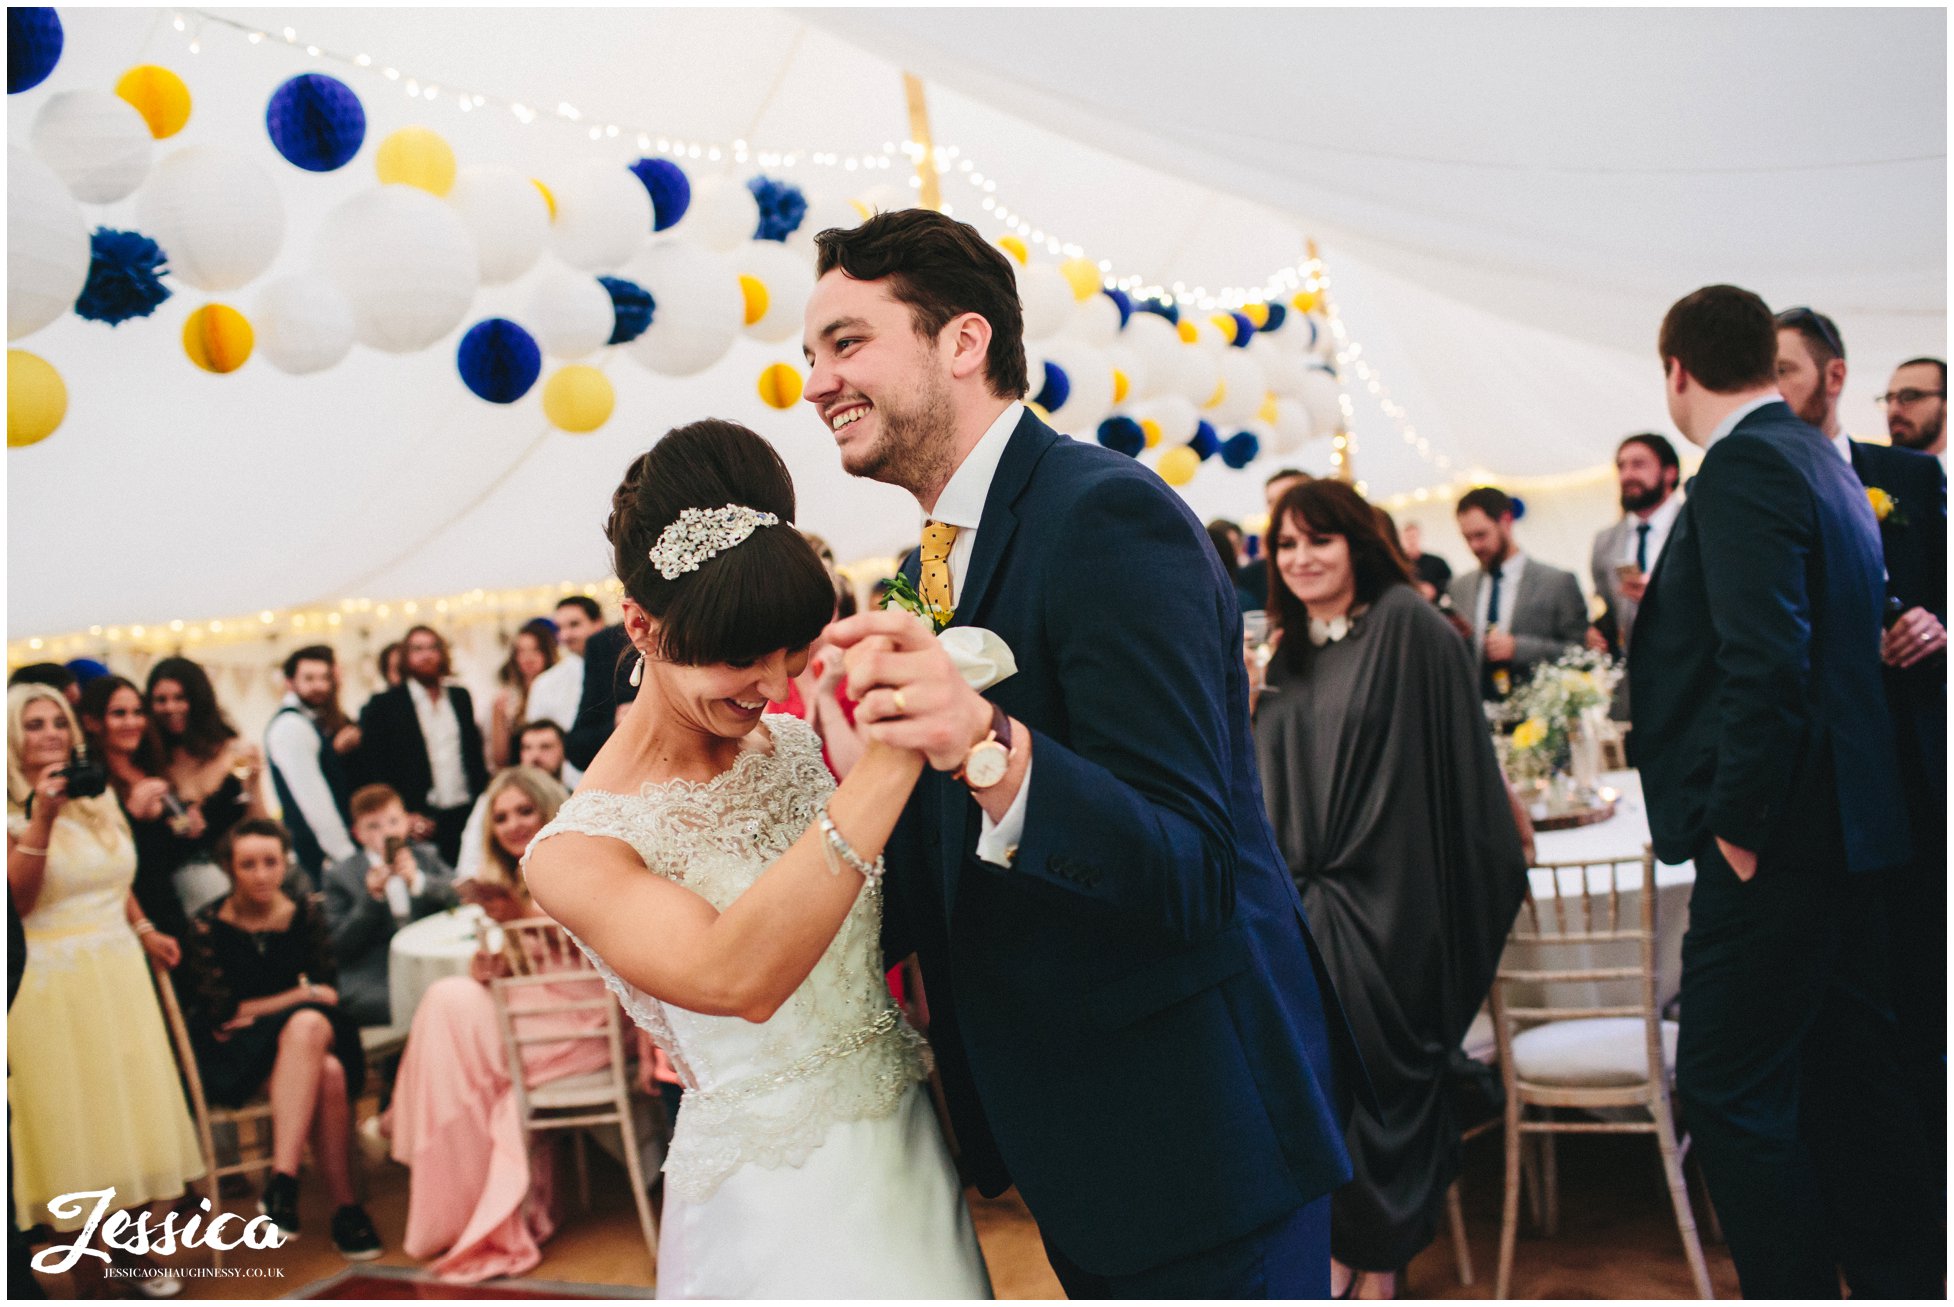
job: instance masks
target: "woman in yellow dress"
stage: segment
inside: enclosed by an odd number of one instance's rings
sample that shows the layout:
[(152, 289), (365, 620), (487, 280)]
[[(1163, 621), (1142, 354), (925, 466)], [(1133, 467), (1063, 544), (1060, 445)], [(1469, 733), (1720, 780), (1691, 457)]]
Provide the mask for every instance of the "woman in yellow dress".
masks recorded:
[(62, 693), (45, 686), (21, 684), (8, 691), (8, 886), (27, 938), (25, 972), (8, 1023), (14, 1198), (21, 1229), (43, 1224), (64, 1232), (80, 1229), (97, 1202), (64, 1203), (65, 1218), (50, 1211), (49, 1202), (63, 1195), (114, 1190), (110, 1211), (176, 1197), (205, 1170), (148, 970), (148, 956), (174, 966), (179, 948), (144, 919), (131, 891), (137, 861), (131, 835), (114, 796), (70, 797), (64, 769), (81, 733)]

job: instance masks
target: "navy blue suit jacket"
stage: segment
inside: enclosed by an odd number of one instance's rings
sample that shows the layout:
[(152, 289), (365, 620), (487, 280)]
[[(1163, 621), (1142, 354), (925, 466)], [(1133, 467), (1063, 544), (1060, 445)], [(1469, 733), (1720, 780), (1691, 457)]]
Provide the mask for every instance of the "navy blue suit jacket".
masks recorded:
[(939, 1066), (965, 1170), (987, 1195), (1015, 1183), (1048, 1240), (1085, 1271), (1106, 1276), (1142, 1272), (1243, 1236), (1342, 1184), (1350, 1175), (1332, 1057), (1349, 1087), (1362, 1075), (1268, 823), (1253, 753), (1237, 600), (1200, 522), (1152, 472), (1132, 459), (1058, 435), (1028, 413), (1013, 433), (990, 488), (954, 623), (990, 628), (1013, 649), (1020, 671), (985, 693), (1033, 733), (1033, 756), (1024, 833), (1009, 870), (974, 857), (982, 814), (966, 788), (948, 774), (926, 771), (889, 846), (886, 923), (891, 961), (914, 949), (922, 963)]
[(1821, 861), (1859, 871), (1899, 866), (1908, 854), (1907, 824), (1898, 783), (1893, 730), (1881, 681), (1879, 650), (1885, 584), (1878, 529), (1865, 491), (1823, 435), (1778, 401), (1756, 409), (1709, 450), (1658, 563), (1639, 612), (1629, 673), (1635, 739), (1656, 853), (1665, 863), (1689, 860), (1714, 835), (1760, 854), (1760, 860)]

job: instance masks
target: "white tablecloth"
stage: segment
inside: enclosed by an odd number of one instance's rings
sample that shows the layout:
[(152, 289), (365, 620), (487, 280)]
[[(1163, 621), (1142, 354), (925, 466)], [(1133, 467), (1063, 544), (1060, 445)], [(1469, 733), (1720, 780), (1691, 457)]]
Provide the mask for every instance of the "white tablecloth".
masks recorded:
[(436, 981), (450, 975), (468, 975), (470, 961), (477, 947), (477, 923), (486, 916), (482, 909), (476, 905), (465, 905), (412, 922), (396, 931), (390, 944), (389, 985), (393, 1026), (404, 1032), (409, 1026), (422, 995)]

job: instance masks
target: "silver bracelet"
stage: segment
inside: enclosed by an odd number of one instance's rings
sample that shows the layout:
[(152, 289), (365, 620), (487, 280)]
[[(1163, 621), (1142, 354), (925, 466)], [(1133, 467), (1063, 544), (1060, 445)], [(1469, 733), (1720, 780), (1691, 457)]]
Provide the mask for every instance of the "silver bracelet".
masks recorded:
[[(824, 803), (818, 815), (818, 822), (823, 834), (825, 845), (868, 881), (879, 881), (884, 874), (885, 866), (882, 856), (878, 855), (872, 864), (863, 859), (840, 833), (833, 822)], [(830, 871), (838, 874), (838, 869), (830, 860)]]
[(133, 928), (138, 937), (159, 930), (148, 918), (138, 919)]

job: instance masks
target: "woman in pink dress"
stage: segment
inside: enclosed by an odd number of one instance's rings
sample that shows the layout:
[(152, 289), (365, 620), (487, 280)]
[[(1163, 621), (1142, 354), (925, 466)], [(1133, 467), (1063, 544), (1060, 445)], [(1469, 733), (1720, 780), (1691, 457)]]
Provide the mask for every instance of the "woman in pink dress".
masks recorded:
[[(508, 969), (501, 957), (478, 951), (468, 977), (449, 977), (430, 987), (417, 1007), (398, 1074), (390, 1117), (392, 1157), (412, 1169), (404, 1250), (416, 1258), (433, 1259), (432, 1271), (444, 1279), (465, 1283), (526, 1273), (540, 1263), (540, 1245), (555, 1229), (553, 1135), (526, 1142), (520, 1126), (506, 1056), (487, 982)], [(568, 795), (556, 781), (536, 769), (517, 767), (500, 772), (487, 787), (486, 857), (476, 879), (462, 883), (463, 894), (501, 922), (538, 916), (522, 883), (519, 861), (532, 838), (555, 814)], [(599, 1070), (607, 1064), (607, 1049), (600, 1040), (525, 1045), (525, 1079), (530, 1086)], [(539, 1005), (590, 997), (591, 982), (580, 980), (526, 989), (516, 1006)], [(595, 1011), (554, 1014), (526, 1021), (522, 1033), (534, 1033), (545, 1020), (559, 1024), (566, 1035), (601, 1029), (604, 1015)]]

